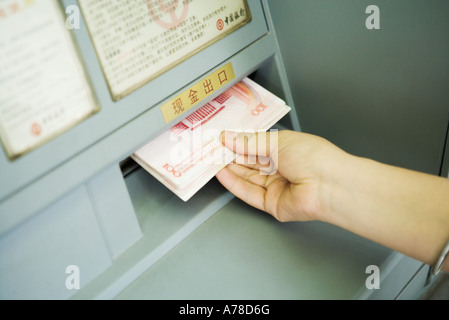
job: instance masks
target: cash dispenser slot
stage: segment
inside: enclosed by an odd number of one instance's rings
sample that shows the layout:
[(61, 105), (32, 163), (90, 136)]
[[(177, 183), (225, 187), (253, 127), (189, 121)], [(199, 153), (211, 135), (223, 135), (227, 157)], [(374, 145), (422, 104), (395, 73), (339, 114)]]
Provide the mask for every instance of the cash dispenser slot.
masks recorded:
[[(160, 109), (162, 103), (221, 64), (247, 47), (261, 50), (261, 57), (254, 60), (259, 62), (274, 54), (271, 45), (272, 38), (266, 39), (268, 29), (264, 16), (262, 4), (258, 1), (248, 1), (252, 17), (250, 22), (149, 82), (137, 89), (131, 94), (117, 101), (112, 98), (83, 15), (80, 16), (80, 29), (71, 30), (101, 110), (70, 130), (15, 160), (9, 160), (4, 152), (0, 153), (1, 179), (8, 182), (0, 184), (0, 217), (4, 218), (0, 228), (0, 234), (6, 232), (35, 213), (99, 172), (106, 166), (117, 164), (146, 142), (171, 125), (164, 122)], [(257, 63), (248, 63), (248, 58), (233, 59), (237, 78), (241, 78), (250, 72), (249, 68), (257, 68)], [(79, 6), (78, 1), (63, 1), (64, 7)]]

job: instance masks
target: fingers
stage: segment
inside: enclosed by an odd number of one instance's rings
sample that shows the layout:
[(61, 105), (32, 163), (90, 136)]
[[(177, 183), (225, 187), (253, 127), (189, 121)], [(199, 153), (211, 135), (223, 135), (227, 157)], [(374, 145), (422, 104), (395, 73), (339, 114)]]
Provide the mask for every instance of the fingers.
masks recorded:
[(249, 168), (249, 169), (258, 170), (259, 174), (264, 176), (273, 174), (277, 172), (277, 168), (275, 163), (270, 157), (266, 157), (250, 155), (250, 156), (237, 154), (236, 158), (235, 158), (233, 163)]
[(264, 202), (266, 190), (262, 187), (258, 185), (245, 180), (240, 177), (230, 170), (228, 166), (219, 172), (216, 176), (219, 181), (223, 186), (237, 197), (248, 204), (260, 210), (265, 211), (265, 207)]
[(228, 148), (235, 152), (235, 153), (250, 156), (272, 157), (275, 151), (277, 151), (278, 142), (277, 139), (277, 131), (273, 132), (265, 132), (247, 133), (243, 132), (239, 133), (230, 131), (223, 131), (220, 137), (223, 144)]
[(266, 175), (262, 175), (261, 176), (260, 171), (252, 169), (249, 168), (241, 165), (235, 164), (230, 164), (226, 167), (237, 176), (244, 180), (261, 187), (264, 188), (266, 187), (267, 176)]
[(238, 154), (235, 160), (236, 164), (230, 164), (216, 175), (221, 184), (238, 198), (250, 205), (262, 211), (266, 211), (266, 206), (267, 186), (279, 176), (273, 174), (277, 172), (276, 165), (278, 143), (278, 139), (277, 131), (268, 133), (264, 132), (256, 133), (240, 133), (225, 131), (220, 135), (222, 143), (229, 149)]

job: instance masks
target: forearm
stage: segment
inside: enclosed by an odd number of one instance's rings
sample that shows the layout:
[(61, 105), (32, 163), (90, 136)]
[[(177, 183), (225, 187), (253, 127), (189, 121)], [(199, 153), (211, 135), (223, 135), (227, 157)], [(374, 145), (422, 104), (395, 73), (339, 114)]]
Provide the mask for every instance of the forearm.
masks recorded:
[[(338, 170), (334, 171), (332, 180), (324, 187), (326, 196), (325, 215), (327, 221), (384, 245), (390, 248), (431, 265), (435, 263), (444, 246), (449, 239), (449, 180), (447, 179), (383, 164), (363, 158), (348, 156), (348, 161)], [(445, 270), (449, 272), (449, 263), (445, 263)]]

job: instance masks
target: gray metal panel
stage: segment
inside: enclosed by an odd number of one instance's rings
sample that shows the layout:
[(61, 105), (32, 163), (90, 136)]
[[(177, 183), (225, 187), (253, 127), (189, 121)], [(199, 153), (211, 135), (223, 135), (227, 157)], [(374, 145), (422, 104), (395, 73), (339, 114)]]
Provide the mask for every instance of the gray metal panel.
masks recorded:
[[(364, 239), (327, 224), (316, 222), (280, 223), (270, 216), (244, 204), (239, 199), (234, 199), (201, 226), (131, 285), (115, 297), (119, 299), (295, 299), (353, 299), (358, 297), (360, 292), (365, 289), (366, 267), (372, 264), (389, 268), (384, 262), (392, 255), (391, 251)], [(403, 283), (399, 290), (407, 283)]]
[(113, 265), (100, 276), (78, 292), (74, 299), (111, 299), (115, 297), (133, 282), (138, 280), (147, 270), (160, 262), (162, 258), (183, 241), (195, 230), (211, 217), (234, 197), (228, 192), (215, 180), (209, 183), (186, 204), (158, 181), (143, 169), (139, 169), (127, 176), (126, 181), (129, 192), (142, 232), (142, 238), (129, 249), (114, 260)]
[(93, 177), (86, 185), (87, 190), (101, 230), (111, 256), (113, 260), (125, 251), (141, 237), (141, 231), (123, 178), (122, 173), (118, 164), (106, 168), (100, 173)]
[[(336, 1), (332, 0), (286, 0), (280, 1), (268, 0), (300, 120), (302, 130), (320, 135), (329, 139), (349, 152), (392, 164), (432, 173), (438, 174), (449, 109), (449, 2), (445, 0), (422, 1), (418, 0), (373, 1), (365, 0)], [(369, 30), (365, 27), (366, 7), (374, 4), (380, 8), (380, 30)]]
[(422, 267), (418, 271), (413, 277), (404, 289), (395, 299), (402, 300), (420, 299), (425, 292), (428, 287), (427, 280), (430, 266), (426, 265), (422, 265)]
[(75, 265), (79, 268), (80, 284), (81, 289), (111, 265), (112, 261), (105, 243), (87, 192), (84, 187), (80, 187), (68, 196), (64, 197), (41, 212), (15, 230), (0, 238), (0, 299), (66, 299), (75, 294), (77, 290), (69, 290), (66, 286), (66, 279), (70, 276), (66, 272), (66, 266)]

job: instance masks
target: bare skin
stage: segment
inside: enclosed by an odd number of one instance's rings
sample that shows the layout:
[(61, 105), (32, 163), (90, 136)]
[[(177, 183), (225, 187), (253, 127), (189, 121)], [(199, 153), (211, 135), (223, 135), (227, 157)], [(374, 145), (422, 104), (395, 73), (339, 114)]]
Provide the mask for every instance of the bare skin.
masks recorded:
[[(324, 139), (313, 135), (290, 131), (279, 131), (276, 140), (268, 134), (250, 134), (226, 132), (221, 135), (224, 145), (240, 155), (235, 163), (229, 165), (216, 175), (221, 184), (239, 198), (258, 209), (265, 211), (281, 222), (317, 220), (333, 224), (430, 265), (434, 264), (449, 239), (449, 179), (384, 164), (372, 160), (351, 155)], [(268, 160), (274, 167), (274, 173), (268, 174)], [(449, 272), (449, 260), (447, 258), (442, 270)]]

